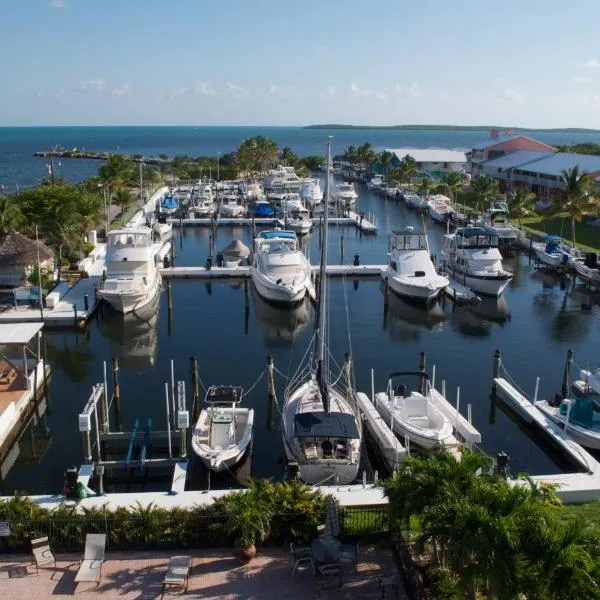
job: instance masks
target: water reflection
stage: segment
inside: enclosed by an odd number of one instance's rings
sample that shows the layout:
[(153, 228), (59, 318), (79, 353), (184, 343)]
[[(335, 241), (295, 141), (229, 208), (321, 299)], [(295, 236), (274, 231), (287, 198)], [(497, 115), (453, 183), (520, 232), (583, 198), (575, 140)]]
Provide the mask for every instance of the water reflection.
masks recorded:
[(267, 302), (256, 292), (254, 286), (250, 286), (255, 315), (258, 326), (265, 334), (265, 340), (268, 346), (275, 345), (286, 345), (292, 342), (295, 338), (310, 322), (312, 309), (307, 299), (296, 307), (281, 306)]
[(455, 306), (452, 311), (451, 316), (451, 321), (454, 328), (458, 330), (460, 334), (466, 337), (482, 337), (489, 336), (494, 323), (502, 325), (510, 320), (510, 311), (506, 299), (503, 295), (498, 298), (483, 297), (481, 301), (472, 305)]
[(99, 330), (111, 343), (113, 355), (119, 358), (121, 366), (129, 370), (142, 370), (155, 364), (157, 355), (157, 326), (159, 294), (156, 300), (138, 312), (126, 314), (119, 313), (106, 304), (102, 305), (99, 323)]
[[(422, 304), (416, 304), (401, 298), (392, 292), (388, 290), (387, 314), (384, 315), (384, 327), (392, 340), (416, 340), (420, 338), (421, 330), (431, 330), (436, 329), (441, 331), (443, 327), (442, 323), (447, 318), (441, 305), (436, 303), (428, 307)], [(381, 283), (380, 288), (381, 292), (385, 294), (385, 287)]]

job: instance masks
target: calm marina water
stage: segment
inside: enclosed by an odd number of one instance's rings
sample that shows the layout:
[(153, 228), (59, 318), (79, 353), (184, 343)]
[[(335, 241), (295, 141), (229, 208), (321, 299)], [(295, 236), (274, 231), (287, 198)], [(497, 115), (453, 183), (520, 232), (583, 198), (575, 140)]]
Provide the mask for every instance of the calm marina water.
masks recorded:
[[(505, 367), (520, 386), (532, 395), (536, 376), (541, 376), (540, 396), (549, 397), (559, 391), (566, 350), (572, 347), (577, 364), (597, 366), (600, 329), (600, 307), (597, 303), (588, 311), (580, 307), (590, 300), (577, 288), (536, 271), (525, 254), (516, 254), (505, 261), (516, 277), (499, 301), (487, 299), (477, 306), (454, 307), (449, 301), (428, 313), (391, 295), (386, 314), (380, 281), (376, 279), (358, 281), (334, 279), (331, 286), (331, 353), (339, 363), (349, 348), (353, 356), (358, 391), (370, 392), (370, 369), (375, 368), (377, 389), (383, 390), (390, 371), (416, 369), (420, 350), (427, 353), (428, 366), (436, 364), (436, 381), (445, 379), (450, 398), (456, 398), (456, 386), (461, 388), (461, 408), (471, 402), (474, 424), (482, 431), (484, 451), (493, 454), (504, 449), (510, 456), (512, 472), (548, 473), (571, 468), (553, 452), (545, 452), (537, 435), (512, 417), (503, 407), (490, 405), (492, 357), (495, 348), (502, 349)], [(165, 429), (163, 388), (169, 377), (169, 361), (174, 358), (176, 378), (189, 382), (189, 356), (198, 356), (200, 376), (205, 385), (223, 383), (239, 384), (249, 389), (264, 368), (266, 356), (273, 355), (277, 369), (291, 375), (313, 336), (313, 309), (308, 303), (291, 312), (278, 309), (259, 299), (248, 282), (249, 312), (246, 320), (244, 282), (173, 281), (173, 313), (169, 324), (166, 293), (162, 293), (157, 315), (145, 322), (101, 311), (86, 333), (47, 331), (47, 346), (53, 369), (48, 424), (52, 442), (47, 452), (38, 459), (19, 460), (3, 482), (4, 494), (19, 490), (50, 493), (60, 492), (65, 467), (82, 462), (82, 444), (77, 428), (77, 415), (88, 397), (93, 384), (102, 380), (102, 361), (118, 355), (121, 362), (122, 418), (124, 430), (131, 429), (134, 419), (152, 417), (157, 429)], [(345, 263), (357, 252), (362, 263), (380, 264), (386, 262), (387, 228), (421, 224), (420, 217), (402, 204), (397, 205), (360, 188), (359, 209), (375, 213), (380, 230), (377, 236), (361, 236), (352, 228), (331, 227), (330, 263), (339, 262), (339, 236), (344, 235)], [(278, 478), (283, 475), (281, 434), (277, 412), (271, 428), (264, 377), (244, 401), (255, 409), (255, 439), (251, 468), (255, 476)], [(191, 228), (174, 233), (178, 266), (203, 264), (208, 253), (209, 229)], [(236, 237), (250, 243), (251, 229), (219, 227), (215, 248), (220, 249)], [(428, 224), (432, 252), (438, 255), (443, 236), (441, 227)], [(313, 262), (317, 261), (319, 234), (315, 229), (308, 241)], [(164, 489), (166, 484), (148, 480), (145, 489)], [(278, 375), (278, 399), (282, 402), (285, 380)], [(346, 310), (350, 321), (350, 337), (346, 323)], [(23, 447), (29, 443), (25, 434)]]

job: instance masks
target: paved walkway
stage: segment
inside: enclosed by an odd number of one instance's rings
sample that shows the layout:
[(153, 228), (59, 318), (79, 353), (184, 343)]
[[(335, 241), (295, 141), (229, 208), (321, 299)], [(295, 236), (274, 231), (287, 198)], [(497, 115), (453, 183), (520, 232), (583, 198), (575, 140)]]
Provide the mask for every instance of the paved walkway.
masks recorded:
[[(337, 587), (337, 577), (330, 580), (315, 579), (311, 569), (301, 566), (293, 576), (287, 553), (274, 549), (262, 549), (252, 562), (241, 567), (233, 557), (231, 549), (204, 551), (187, 551), (194, 558), (186, 598), (209, 600), (237, 600), (241, 599), (290, 600), (325, 599), (330, 600), (363, 600), (381, 597), (378, 591), (378, 577), (397, 573), (392, 554), (386, 550), (370, 547), (360, 551), (357, 575), (346, 569), (342, 575), (342, 587)], [(60, 599), (74, 597), (84, 600), (95, 598), (127, 600), (153, 600), (161, 597), (162, 583), (169, 555), (186, 554), (185, 549), (168, 553), (108, 553), (103, 569), (102, 582), (97, 587), (93, 584), (75, 584), (74, 580), (80, 555), (58, 555), (57, 570), (40, 569), (38, 576), (28, 556), (0, 556), (0, 595), (3, 600), (41, 600), (47, 598)], [(174, 589), (164, 597), (181, 595)], [(406, 598), (400, 589), (397, 599)]]

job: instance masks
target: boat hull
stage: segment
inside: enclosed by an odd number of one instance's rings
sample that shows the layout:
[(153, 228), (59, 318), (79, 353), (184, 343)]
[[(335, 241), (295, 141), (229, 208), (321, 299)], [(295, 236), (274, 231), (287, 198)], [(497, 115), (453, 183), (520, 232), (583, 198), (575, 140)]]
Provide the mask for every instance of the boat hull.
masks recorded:
[(563, 427), (566, 434), (576, 442), (585, 447), (593, 449), (600, 450), (600, 431), (594, 431), (572, 423), (566, 424), (566, 418), (559, 412), (557, 408), (549, 406), (547, 401), (539, 401), (535, 406), (555, 423)]
[(112, 308), (121, 313), (126, 314), (139, 311), (154, 301), (156, 297), (160, 292), (161, 286), (161, 281), (159, 276), (154, 286), (145, 290), (127, 291), (113, 291), (100, 289), (97, 291), (98, 297), (108, 303)]
[(387, 279), (390, 289), (399, 296), (419, 302), (428, 303), (436, 299), (448, 283), (447, 279), (443, 284), (434, 286), (430, 284), (425, 285), (421, 285), (409, 282), (404, 278), (390, 275), (382, 274), (383, 279)]
[(457, 270), (452, 270), (452, 277), (459, 283), (479, 294), (492, 297), (499, 297), (503, 292), (513, 277), (509, 275), (494, 276), (470, 274)]
[(272, 302), (280, 304), (295, 304), (299, 303), (305, 298), (307, 291), (307, 287), (306, 282), (299, 286), (289, 287), (283, 285), (279, 285), (275, 282), (269, 279), (254, 269), (252, 269), (251, 277), (257, 291), (261, 297)]

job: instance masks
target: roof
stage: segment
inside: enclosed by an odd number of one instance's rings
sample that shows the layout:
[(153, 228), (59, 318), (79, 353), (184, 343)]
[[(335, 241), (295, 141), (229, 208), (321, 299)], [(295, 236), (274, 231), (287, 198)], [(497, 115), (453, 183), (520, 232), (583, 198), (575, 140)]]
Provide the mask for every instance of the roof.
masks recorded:
[(349, 438), (358, 438), (359, 435), (356, 423), (356, 417), (350, 413), (328, 412), (318, 412), (314, 413), (309, 412), (296, 414), (294, 418), (294, 435), (297, 437), (326, 437)]
[(400, 161), (404, 156), (409, 155), (413, 157), (417, 163), (432, 162), (443, 162), (466, 163), (467, 159), (464, 151), (442, 148), (409, 148), (385, 149), (393, 153)]
[(550, 145), (525, 135), (518, 133), (515, 134), (505, 134), (499, 135), (495, 137), (491, 137), (484, 141), (474, 145), (472, 150), (484, 150), (495, 146), (502, 143), (515, 139), (520, 138), (529, 140), (547, 147), (550, 151), (555, 149)]
[(530, 164), (526, 164), (519, 167), (523, 170), (550, 175), (560, 176), (562, 171), (578, 165), (583, 172), (592, 173), (600, 171), (600, 156), (571, 153), (553, 153)]
[(512, 152), (501, 157), (483, 162), (482, 165), (484, 168), (488, 166), (494, 168), (509, 169), (518, 168), (527, 163), (550, 156), (548, 152), (538, 151), (527, 151), (521, 150), (519, 151)]
[(54, 258), (54, 254), (52, 250), (42, 242), (33, 240), (20, 233), (11, 233), (0, 237), (0, 265), (13, 265), (17, 264), (24, 265), (29, 265), (36, 264), (38, 259), (38, 247), (39, 249), (39, 259), (41, 263)]
[(28, 343), (43, 327), (43, 323), (7, 323), (5, 324), (0, 324), (0, 345), (23, 345)]

